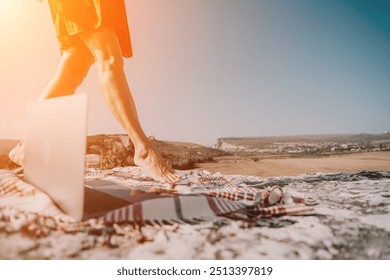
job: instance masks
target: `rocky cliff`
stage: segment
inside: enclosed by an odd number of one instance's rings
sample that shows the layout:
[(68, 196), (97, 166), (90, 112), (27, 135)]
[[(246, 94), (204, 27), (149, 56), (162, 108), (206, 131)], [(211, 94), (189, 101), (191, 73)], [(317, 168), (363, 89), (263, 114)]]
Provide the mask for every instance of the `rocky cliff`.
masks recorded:
[[(107, 169), (120, 166), (127, 166), (134, 165), (134, 148), (127, 135), (121, 135), (103, 135), (89, 136), (87, 142), (87, 167), (91, 167)], [(153, 144), (158, 150), (166, 161), (175, 169), (185, 169), (192, 168), (195, 163), (206, 162), (212, 161), (214, 157), (226, 155), (226, 152), (191, 143), (164, 141), (157, 140), (153, 137), (149, 137)]]

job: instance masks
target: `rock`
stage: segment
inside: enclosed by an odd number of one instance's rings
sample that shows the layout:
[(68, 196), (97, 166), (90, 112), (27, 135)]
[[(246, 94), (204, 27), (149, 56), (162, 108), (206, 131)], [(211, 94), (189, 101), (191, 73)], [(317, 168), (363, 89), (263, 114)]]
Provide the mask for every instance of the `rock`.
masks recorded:
[[(178, 225), (169, 227), (146, 227), (142, 229), (143, 242), (135, 238), (136, 233), (112, 235), (112, 245), (106, 243), (107, 237), (90, 235), (86, 233), (68, 234), (53, 232), (48, 237), (35, 240), (25, 236), (19, 232), (7, 233), (0, 231), (0, 258), (11, 259), (390, 259), (390, 202), (388, 198), (390, 182), (390, 172), (358, 172), (359, 173), (310, 174), (291, 177), (278, 177), (263, 179), (255, 177), (245, 177), (247, 184), (262, 188), (278, 184), (291, 193), (304, 193), (305, 200), (316, 201), (315, 214), (308, 216), (289, 216), (256, 221), (250, 228), (243, 221), (233, 221), (221, 218), (198, 225)], [(7, 228), (10, 222), (0, 216), (1, 228)]]
[(4, 235), (0, 237), (0, 259), (23, 259), (26, 254), (30, 251), (37, 247), (38, 245), (36, 241), (28, 237), (23, 236), (19, 233), (8, 236)]
[[(127, 135), (121, 134), (106, 134), (102, 135), (88, 136), (87, 141), (87, 152), (86, 163), (88, 168), (110, 169), (115, 167), (134, 166), (134, 147)], [(215, 157), (227, 154), (219, 149), (214, 149), (191, 143), (176, 142), (168, 141), (160, 141), (152, 137), (148, 138), (161, 154), (166, 161), (175, 169), (186, 169), (193, 168), (195, 163), (206, 162), (212, 161), (214, 157)]]

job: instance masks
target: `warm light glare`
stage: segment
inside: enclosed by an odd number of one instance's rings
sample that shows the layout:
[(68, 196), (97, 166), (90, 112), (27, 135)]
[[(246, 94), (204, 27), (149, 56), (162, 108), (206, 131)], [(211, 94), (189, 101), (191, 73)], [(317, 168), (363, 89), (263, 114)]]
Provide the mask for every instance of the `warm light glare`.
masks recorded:
[(20, 0), (1, 0), (0, 3), (0, 18), (3, 19), (6, 17), (10, 17), (12, 14), (15, 7), (19, 4)]
[[(125, 60), (125, 70), (143, 127), (146, 133), (160, 139), (169, 139), (213, 145), (218, 137), (228, 136), (354, 133), (380, 133), (389, 129), (390, 77), (390, 19), (388, 15), (388, 0), (359, 1), (347, 0), (343, 1), (281, 0), (277, 1), (229, 0), (200, 1), (196, 0), (125, 0), (134, 54), (133, 58)], [(36, 99), (55, 72), (60, 55), (59, 47), (47, 1), (27, 0), (0, 0), (0, 138), (16, 137), (14, 124), (24, 121), (26, 104)], [(90, 94), (90, 134), (121, 133), (122, 129), (110, 112), (101, 93), (96, 67), (94, 65), (78, 91)]]

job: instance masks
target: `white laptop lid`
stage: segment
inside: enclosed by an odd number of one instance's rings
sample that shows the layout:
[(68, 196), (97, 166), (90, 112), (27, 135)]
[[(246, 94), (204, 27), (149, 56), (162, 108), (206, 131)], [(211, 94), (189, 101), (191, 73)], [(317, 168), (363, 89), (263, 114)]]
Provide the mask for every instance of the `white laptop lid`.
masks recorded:
[(26, 145), (24, 165), (25, 171), (25, 179), (47, 193), (53, 200), (64, 212), (77, 220), (81, 220), (83, 216), (84, 190), (83, 188), (84, 180), (85, 156), (86, 144), (88, 100), (86, 95), (75, 95), (49, 99), (29, 104), (27, 111), (27, 124)]

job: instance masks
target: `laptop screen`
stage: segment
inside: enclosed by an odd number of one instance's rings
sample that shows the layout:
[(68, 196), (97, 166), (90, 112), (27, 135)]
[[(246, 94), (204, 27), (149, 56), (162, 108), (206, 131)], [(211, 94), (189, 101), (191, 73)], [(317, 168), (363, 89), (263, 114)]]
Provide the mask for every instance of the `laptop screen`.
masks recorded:
[(81, 220), (83, 215), (83, 205), (84, 193), (83, 188), (84, 178), (88, 104), (88, 99), (86, 95), (74, 95), (69, 96), (54, 98), (36, 102), (29, 104), (27, 111), (27, 120), (26, 147), (24, 164), (26, 181), (33, 184), (48, 194), (53, 200), (64, 212), (77, 220)]

